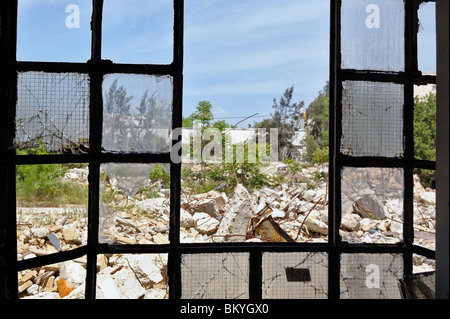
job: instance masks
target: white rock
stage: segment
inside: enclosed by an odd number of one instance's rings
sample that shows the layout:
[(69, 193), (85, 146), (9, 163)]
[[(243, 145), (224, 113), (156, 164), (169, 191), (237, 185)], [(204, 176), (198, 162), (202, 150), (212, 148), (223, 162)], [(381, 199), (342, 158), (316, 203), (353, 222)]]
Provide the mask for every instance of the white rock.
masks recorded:
[(196, 222), (196, 224), (195, 229), (201, 234), (210, 234), (218, 229), (220, 222), (216, 219), (205, 213), (195, 213), (193, 217)]
[(59, 276), (75, 286), (75, 288), (85, 283), (86, 270), (84, 269), (82, 265), (71, 260), (59, 263)]
[(48, 229), (44, 227), (39, 227), (41, 228), (36, 228), (32, 230), (32, 233), (34, 237), (41, 238), (41, 239), (46, 237), (50, 232), (49, 229)]
[(195, 227), (196, 223), (196, 222), (192, 215), (183, 209), (180, 209), (180, 226), (183, 227), (187, 228), (191, 227)]
[(272, 218), (284, 218), (285, 216), (285, 212), (275, 208), (271, 210), (273, 211), (272, 212), (271, 214)]
[(351, 231), (358, 231), (360, 228), (360, 223), (361, 219), (359, 215), (355, 214), (347, 214), (343, 216), (341, 222), (342, 227)]

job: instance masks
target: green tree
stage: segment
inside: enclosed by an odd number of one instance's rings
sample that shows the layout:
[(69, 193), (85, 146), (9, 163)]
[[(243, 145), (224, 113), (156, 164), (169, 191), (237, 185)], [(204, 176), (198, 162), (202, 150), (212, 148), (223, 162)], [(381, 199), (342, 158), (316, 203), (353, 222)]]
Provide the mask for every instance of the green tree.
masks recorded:
[(271, 117), (255, 124), (255, 128), (264, 128), (268, 129), (273, 128), (278, 128), (278, 153), (281, 159), (294, 158), (298, 155), (297, 152), (292, 144), (292, 140), (295, 134), (295, 121), (297, 120), (304, 105), (303, 101), (294, 103), (292, 100), (294, 90), (294, 86), (293, 86), (285, 90), (284, 94), (280, 97), (279, 102), (275, 97), (273, 100)]
[[(436, 160), (436, 96), (432, 93), (431, 93), (422, 98), (415, 97), (414, 110), (414, 153), (416, 159), (434, 161)], [(415, 175), (417, 173), (422, 183), (425, 187), (435, 187), (434, 182), (435, 180), (434, 171), (419, 169), (415, 169)]]
[(307, 119), (305, 127), (307, 132), (305, 140), (307, 149), (307, 159), (313, 162), (319, 159), (323, 160), (324, 155), (328, 154), (329, 138), (329, 87), (327, 83), (313, 102), (311, 102), (306, 111), (306, 115)]

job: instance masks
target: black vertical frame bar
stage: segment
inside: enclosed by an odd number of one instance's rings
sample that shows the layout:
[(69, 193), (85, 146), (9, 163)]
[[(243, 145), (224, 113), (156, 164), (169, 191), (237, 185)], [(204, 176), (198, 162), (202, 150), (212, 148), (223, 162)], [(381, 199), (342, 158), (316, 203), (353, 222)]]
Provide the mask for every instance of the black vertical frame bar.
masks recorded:
[[(169, 287), (169, 299), (181, 299), (181, 254), (178, 248), (180, 241), (180, 214), (181, 182), (181, 148), (179, 152), (180, 160), (172, 161), (171, 166), (170, 218), (169, 236), (170, 248), (168, 259)], [(173, 65), (175, 74), (173, 82), (173, 99), (172, 122), (172, 134), (181, 130), (182, 122), (183, 79), (183, 61), (184, 9), (184, 0), (173, 0), (174, 16), (174, 32)], [(173, 135), (172, 146), (172, 152), (176, 145), (181, 145), (181, 131), (179, 135)]]
[(90, 79), (90, 134), (89, 139), (90, 143), (89, 150), (90, 157), (89, 164), (89, 171), (88, 218), (88, 245), (86, 276), (85, 299), (95, 299), (96, 293), (96, 274), (97, 270), (96, 266), (99, 228), (99, 203), (100, 163), (99, 159), (101, 151), (103, 113), (102, 90), (101, 57), (102, 12), (103, 10), (103, 0), (92, 0), (91, 37), (91, 55), (89, 75)]
[(338, 77), (340, 66), (340, 17), (341, 1), (330, 0), (330, 65), (329, 72), (330, 76), (329, 85), (329, 133), (329, 165), (328, 170), (329, 178), (328, 221), (328, 243), (331, 247), (328, 257), (328, 299), (338, 299), (340, 287), (339, 277), (340, 271), (340, 260), (337, 246), (339, 243), (340, 207), (340, 166), (338, 157), (339, 147), (339, 139), (340, 135), (337, 130), (340, 129), (338, 113), (338, 107), (341, 94), (340, 94)]
[(17, 263), (16, 208), (15, 194), (16, 190), (15, 163), (14, 158), (15, 154), (15, 150), (10, 150), (9, 147), (14, 139), (15, 125), (17, 75), (15, 67), (16, 57), (17, 21), (17, 12), (18, 4), (17, 0), (3, 1), (0, 5), (0, 65), (1, 75), (0, 84), (1, 90), (0, 95), (0, 99), (2, 115), (0, 121), (1, 125), (0, 150), (0, 175), (1, 181), (0, 192), (0, 248), (1, 252), (0, 263), (0, 298), (5, 299), (18, 299)]

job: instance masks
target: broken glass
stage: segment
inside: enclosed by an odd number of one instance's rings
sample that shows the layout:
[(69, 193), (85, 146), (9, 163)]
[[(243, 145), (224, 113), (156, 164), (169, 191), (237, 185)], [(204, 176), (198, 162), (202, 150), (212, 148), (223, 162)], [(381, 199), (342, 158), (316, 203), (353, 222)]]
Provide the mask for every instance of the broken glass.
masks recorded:
[(215, 254), (188, 254), (182, 255), (181, 268), (182, 290), (182, 299), (249, 299), (249, 253), (217, 253)]
[(85, 289), (87, 258), (86, 255), (82, 257), (57, 263), (49, 264), (30, 269), (23, 270), (18, 272), (18, 291), (20, 299), (85, 299)]
[(262, 294), (263, 298), (274, 299), (326, 299), (328, 296), (328, 257), (326, 253), (318, 252), (300, 252), (298, 253), (264, 253), (262, 265), (263, 272), (262, 283)]
[(343, 0), (341, 11), (341, 69), (347, 69), (389, 71), (404, 71), (404, 55), (405, 9), (403, 0)]
[(16, 134), (13, 148), (20, 149), (36, 148), (43, 144), (47, 153), (87, 153), (89, 146), (89, 78), (87, 74), (77, 73), (48, 73), (31, 71), (31, 72), (18, 72), (18, 79), (16, 114)]
[(117, 63), (160, 64), (170, 64), (173, 59), (173, 46), (174, 14), (173, 1), (169, 0), (154, 0), (150, 2), (144, 2), (137, 0), (133, 0), (126, 2), (118, 0), (109, 0), (104, 3), (103, 9), (102, 56), (106, 59), (110, 59)]
[(134, 74), (109, 74), (104, 77), (103, 86), (103, 136), (102, 147), (104, 151), (124, 152), (168, 153), (171, 147), (172, 112), (173, 90), (173, 80), (171, 76), (142, 75)]
[(414, 208), (413, 212), (414, 232), (414, 244), (431, 250), (435, 250), (436, 222), (436, 201), (435, 178), (435, 170), (418, 169), (416, 168), (414, 172)]
[(168, 299), (168, 285), (167, 266), (168, 254), (116, 254), (112, 255), (106, 254), (101, 254), (97, 255), (97, 266), (98, 264), (96, 295), (96, 299)]
[(106, 163), (101, 165), (100, 204), (100, 242), (123, 244), (168, 244), (170, 203), (170, 164), (136, 163)]
[(371, 243), (394, 243), (402, 241), (403, 225), (403, 195), (404, 181), (403, 170), (399, 168), (363, 168), (345, 167), (342, 171), (342, 190), (341, 197), (342, 209), (341, 228), (347, 232), (342, 232), (343, 240), (348, 242)]
[(342, 126), (341, 153), (352, 156), (371, 156), (398, 157), (402, 156), (404, 151), (403, 134), (403, 96), (404, 92), (403, 85), (392, 83), (345, 81), (343, 82), (342, 105)]
[(88, 196), (88, 171), (87, 164), (37, 164), (33, 165), (16, 165), (16, 209), (17, 231), (17, 260), (32, 258), (70, 250), (83, 246), (87, 244), (87, 218)]
[(359, 253), (355, 254), (341, 254), (340, 289), (340, 299), (401, 299), (401, 294), (399, 287), (399, 282), (403, 277), (403, 259), (401, 254), (365, 254)]
[(435, 2), (431, 1), (421, 3), (418, 12), (419, 26), (417, 38), (418, 54), (418, 69), (420, 70), (425, 74), (436, 74), (436, 15)]

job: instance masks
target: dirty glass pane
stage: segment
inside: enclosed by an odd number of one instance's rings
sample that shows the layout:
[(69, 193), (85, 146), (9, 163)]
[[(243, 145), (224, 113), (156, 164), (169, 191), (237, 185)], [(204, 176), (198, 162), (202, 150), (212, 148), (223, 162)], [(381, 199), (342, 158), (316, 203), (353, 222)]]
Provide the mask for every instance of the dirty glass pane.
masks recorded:
[(431, 250), (435, 250), (436, 220), (436, 201), (435, 178), (435, 170), (415, 169), (414, 173), (414, 244), (420, 246), (427, 248)]
[(396, 243), (402, 241), (403, 225), (403, 197), (404, 179), (403, 170), (399, 168), (377, 168), (373, 167), (365, 168), (361, 168), (345, 167), (342, 171), (342, 190), (341, 194), (342, 202), (341, 234), (343, 241), (358, 243)]
[(181, 268), (182, 290), (182, 299), (249, 299), (249, 253), (218, 253), (216, 254), (188, 254), (182, 255)]
[(263, 269), (262, 286), (262, 294), (263, 298), (274, 299), (326, 299), (328, 294), (328, 258), (327, 253), (305, 252), (299, 253), (264, 253), (262, 265)]
[(389, 71), (404, 71), (404, 23), (405, 17), (404, 0), (343, 0), (341, 11), (341, 68), (346, 69)]
[(46, 265), (31, 269), (24, 270), (18, 272), (18, 290), (20, 299), (85, 299), (85, 287), (87, 259), (86, 255), (76, 259)]
[(168, 281), (167, 266), (168, 254), (99, 254), (97, 257), (97, 262), (96, 299), (168, 299)]
[(403, 278), (403, 259), (401, 254), (341, 254), (340, 291), (340, 299), (401, 299), (401, 294), (399, 287), (399, 280)]
[(404, 151), (403, 126), (403, 108), (404, 104), (403, 97), (403, 85), (391, 83), (343, 81), (342, 104), (342, 126), (341, 153), (352, 156), (373, 156), (396, 157), (402, 156)]
[(425, 73), (429, 73), (436, 74), (436, 23), (435, 18), (436, 14), (435, 7), (435, 2), (426, 2), (421, 4), (418, 11), (419, 25), (418, 35), (417, 39), (418, 51), (418, 69)]
[(161, 64), (170, 64), (173, 59), (173, 37), (174, 19), (173, 0), (142, 1), (136, 0), (127, 1), (117, 0), (109, 0), (104, 2), (103, 11), (102, 58), (111, 60), (118, 63)]
[(99, 241), (103, 243), (120, 244), (168, 244), (170, 201), (170, 164), (119, 163), (106, 163), (101, 165)]
[(171, 147), (172, 112), (173, 90), (173, 81), (171, 76), (140, 75), (134, 74), (109, 74), (104, 77), (103, 86), (103, 137), (102, 146), (105, 151), (126, 152), (139, 152), (156, 153), (169, 152)]
[(414, 155), (416, 159), (422, 160), (435, 161), (436, 159), (436, 84), (427, 84), (429, 85), (414, 86)]
[(18, 7), (17, 36), (17, 60), (22, 61), (67, 62), (85, 62), (91, 57), (91, 35), (90, 24), (92, 13), (92, 3), (83, 0), (59, 1), (35, 0), (31, 1), (27, 0), (18, 0)]
[(34, 165), (16, 165), (16, 208), (17, 230), (17, 260), (27, 259), (73, 249), (87, 244), (87, 217), (88, 195), (88, 168), (86, 164), (49, 164), (43, 165), (38, 164)]
[(18, 72), (16, 116), (16, 133), (14, 148), (21, 149), (38, 148), (42, 143), (47, 153), (87, 153), (89, 145), (89, 78), (87, 74), (75, 73), (48, 73), (31, 71), (33, 72)]

